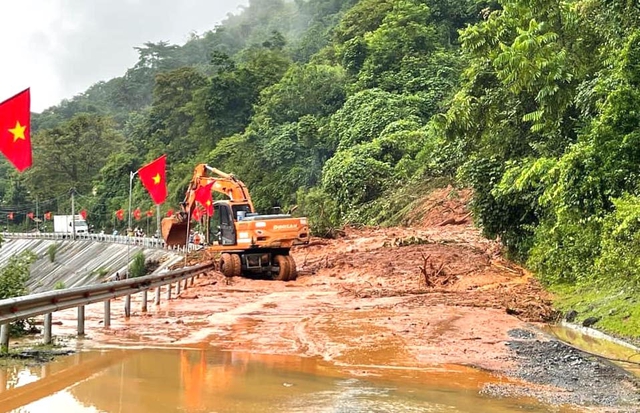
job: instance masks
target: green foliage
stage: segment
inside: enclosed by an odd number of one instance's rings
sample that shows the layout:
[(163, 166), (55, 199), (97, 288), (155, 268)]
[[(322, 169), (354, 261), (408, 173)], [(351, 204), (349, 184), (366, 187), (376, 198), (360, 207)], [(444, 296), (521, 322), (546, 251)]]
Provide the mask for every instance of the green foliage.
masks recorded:
[(138, 251), (134, 256), (129, 269), (129, 278), (135, 278), (140, 277), (146, 275), (145, 260), (145, 256), (143, 251)]
[(98, 278), (102, 278), (104, 277), (111, 272), (109, 268), (105, 267), (100, 267), (92, 271), (92, 273), (95, 273)]
[(47, 249), (47, 255), (49, 259), (50, 262), (53, 263), (55, 262), (56, 253), (57, 253), (59, 245), (57, 244), (51, 244)]
[(332, 238), (336, 236), (337, 230), (341, 225), (340, 216), (340, 209), (337, 202), (330, 195), (318, 188), (314, 188), (308, 191), (300, 190), (297, 195), (299, 202), (299, 213), (305, 216), (309, 217), (309, 224), (311, 232), (314, 236)]
[(382, 131), (391, 123), (405, 119), (414, 120), (419, 119), (422, 100), (415, 96), (408, 96), (398, 95), (377, 89), (366, 90), (350, 97), (345, 103), (343, 107), (332, 116), (330, 125), (331, 133), (336, 139), (335, 144), (338, 150), (351, 147), (362, 142), (371, 141), (379, 136)]
[(79, 114), (55, 128), (41, 131), (33, 139), (34, 164), (26, 173), (28, 185), (32, 193), (40, 195), (41, 199), (53, 198), (68, 192), (71, 188), (75, 188), (81, 193), (90, 193), (92, 189), (92, 183), (98, 176), (100, 170), (105, 164), (110, 154), (122, 148), (123, 138), (115, 129), (112, 121), (101, 116), (90, 114)]
[(59, 290), (67, 288), (66, 287), (66, 283), (65, 285), (64, 281), (57, 281), (54, 286), (54, 290)]
[(594, 271), (600, 281), (613, 285), (628, 286), (635, 289), (640, 288), (640, 200), (638, 196), (625, 195), (621, 198), (612, 200), (616, 209), (603, 220), (601, 236), (601, 253), (596, 259)]
[(37, 258), (33, 252), (28, 250), (17, 255), (12, 256), (0, 271), (0, 300), (20, 296), (27, 294), (26, 283), (28, 281), (30, 273), (29, 267)]
[(323, 172), (323, 188), (326, 192), (334, 197), (343, 209), (355, 206), (375, 199), (383, 192), (388, 178), (393, 174), (390, 164), (374, 159), (380, 155), (380, 146), (373, 144), (363, 144), (348, 150), (340, 151), (326, 163)]

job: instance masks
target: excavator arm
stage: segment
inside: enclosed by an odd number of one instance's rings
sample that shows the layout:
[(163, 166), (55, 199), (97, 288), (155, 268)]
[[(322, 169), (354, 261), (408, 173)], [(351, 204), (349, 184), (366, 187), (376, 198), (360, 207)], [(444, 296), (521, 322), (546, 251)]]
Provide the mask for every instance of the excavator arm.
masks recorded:
[(211, 183), (213, 191), (223, 194), (233, 202), (241, 202), (249, 205), (252, 213), (254, 208), (246, 185), (232, 174), (228, 174), (206, 164), (198, 164), (195, 168), (192, 178), (186, 191), (184, 200), (181, 204), (181, 210), (169, 217), (162, 219), (162, 235), (166, 245), (182, 245), (186, 243), (188, 228), (188, 221), (196, 205), (196, 195), (199, 189)]

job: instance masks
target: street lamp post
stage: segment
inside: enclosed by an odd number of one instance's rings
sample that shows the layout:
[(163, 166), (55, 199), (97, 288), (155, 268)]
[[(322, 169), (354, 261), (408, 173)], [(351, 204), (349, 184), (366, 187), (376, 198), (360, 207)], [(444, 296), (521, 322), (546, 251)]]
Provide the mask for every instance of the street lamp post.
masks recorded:
[[(132, 214), (131, 210), (132, 206), (132, 194), (133, 180), (138, 171), (134, 172), (130, 172), (129, 196), (128, 211), (128, 220), (127, 237), (129, 236), (130, 230), (132, 230)], [(125, 279), (129, 279), (130, 261), (130, 256), (131, 240), (127, 238), (127, 265), (127, 269), (125, 273)], [(131, 299), (130, 295), (125, 296), (125, 317), (130, 317)]]

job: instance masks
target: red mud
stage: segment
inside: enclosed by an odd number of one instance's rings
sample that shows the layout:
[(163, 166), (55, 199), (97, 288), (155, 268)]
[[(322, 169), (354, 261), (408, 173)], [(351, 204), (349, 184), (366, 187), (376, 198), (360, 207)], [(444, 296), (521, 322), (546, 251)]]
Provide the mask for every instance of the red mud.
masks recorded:
[[(163, 290), (161, 306), (150, 305), (148, 314), (135, 313), (140, 297), (133, 297), (134, 316), (127, 320), (114, 313), (111, 329), (99, 329), (103, 308), (94, 306), (87, 310), (87, 329), (94, 344), (190, 345), (204, 343), (225, 349), (262, 353), (314, 356), (360, 371), (383, 368), (417, 368), (436, 365), (462, 364), (501, 372), (510, 367), (507, 343), (509, 330), (526, 327), (528, 322), (542, 322), (553, 316), (548, 295), (525, 270), (501, 258), (499, 244), (482, 238), (472, 224), (465, 206), (469, 192), (456, 192), (450, 188), (434, 194), (408, 218), (413, 227), (346, 229), (343, 236), (334, 240), (314, 239), (310, 245), (292, 250), (300, 274), (297, 281), (283, 282), (237, 278), (228, 280), (215, 271), (197, 280), (196, 285), (182, 292), (179, 298), (168, 302)], [(64, 321), (53, 334), (74, 333), (73, 312), (66, 318), (64, 312), (55, 314)], [(111, 305), (114, 310), (120, 310), (122, 299)]]

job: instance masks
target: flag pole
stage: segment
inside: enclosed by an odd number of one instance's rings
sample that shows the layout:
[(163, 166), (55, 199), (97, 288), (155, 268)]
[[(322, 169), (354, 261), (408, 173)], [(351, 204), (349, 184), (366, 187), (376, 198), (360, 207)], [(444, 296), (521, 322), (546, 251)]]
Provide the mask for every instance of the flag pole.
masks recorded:
[(160, 204), (156, 204), (156, 214), (157, 218), (156, 223), (156, 233), (158, 237), (158, 238), (162, 238), (161, 229), (161, 223), (160, 208)]
[(190, 227), (191, 213), (191, 209), (189, 209), (187, 213), (187, 218), (188, 218), (187, 222), (186, 241), (186, 246), (184, 263), (184, 267), (187, 267), (187, 258), (189, 250)]

